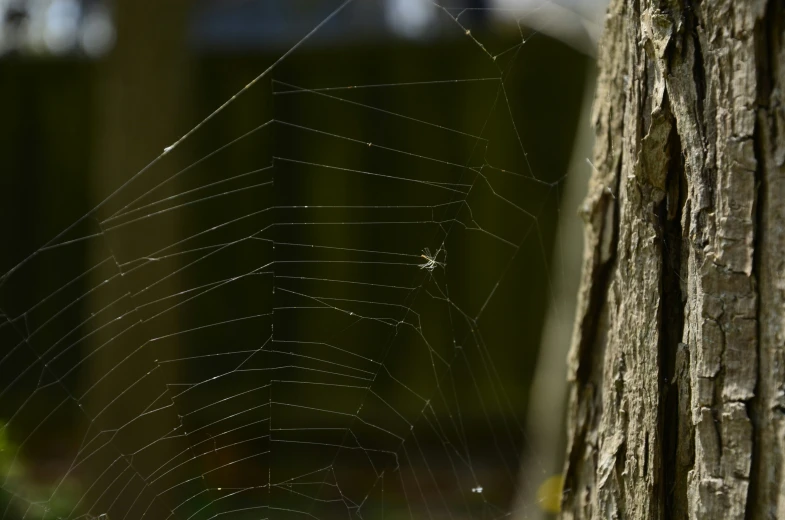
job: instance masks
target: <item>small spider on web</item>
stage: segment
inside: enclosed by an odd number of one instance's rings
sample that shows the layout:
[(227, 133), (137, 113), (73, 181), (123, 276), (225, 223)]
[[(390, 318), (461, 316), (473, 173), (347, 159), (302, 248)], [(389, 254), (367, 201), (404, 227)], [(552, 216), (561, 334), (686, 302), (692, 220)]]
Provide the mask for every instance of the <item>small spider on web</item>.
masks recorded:
[(420, 254), (421, 258), (425, 259), (425, 263), (419, 265), (419, 269), (426, 269), (429, 271), (433, 271), (437, 266), (444, 268), (444, 263), (437, 260), (438, 256), (443, 250), (443, 245), (438, 248), (435, 254), (432, 255), (429, 248), (423, 248), (423, 254)]

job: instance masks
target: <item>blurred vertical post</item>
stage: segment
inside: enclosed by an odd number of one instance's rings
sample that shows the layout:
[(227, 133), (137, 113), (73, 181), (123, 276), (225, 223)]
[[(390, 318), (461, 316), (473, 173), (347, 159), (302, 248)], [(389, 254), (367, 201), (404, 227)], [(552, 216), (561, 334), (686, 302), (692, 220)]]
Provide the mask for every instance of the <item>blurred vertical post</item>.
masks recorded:
[[(186, 35), (189, 0), (117, 0), (113, 2), (116, 33), (116, 45), (96, 66), (93, 86), (94, 114), (90, 188), (91, 205), (98, 204), (140, 170), (185, 132), (193, 121), (185, 116), (188, 105), (189, 72)], [(122, 374), (143, 374), (150, 370), (149, 360), (142, 360), (139, 356), (124, 358), (125, 352), (141, 347), (144, 342), (127, 334), (115, 339), (116, 331), (100, 329), (98, 324), (134, 309), (134, 302), (115, 304), (90, 327), (95, 330), (83, 356), (91, 353), (85, 388), (101, 380), (100, 392), (91, 394), (87, 404), (106, 399), (106, 395), (117, 396), (130, 389), (128, 380), (117, 376)], [(126, 282), (108, 286), (91, 294), (90, 310), (96, 313), (123, 295), (141, 289)], [(182, 153), (166, 159), (165, 168), (155, 168), (145, 175), (144, 188), (150, 188), (184, 166)], [(177, 218), (167, 218), (155, 223), (156, 242), (174, 243), (179, 237)], [(101, 427), (125, 423), (133, 418), (120, 416), (134, 413), (117, 406), (109, 409), (101, 416)], [(148, 240), (141, 232), (132, 230), (122, 235), (122, 247), (135, 252), (141, 250)], [(107, 257), (109, 240), (105, 237), (95, 242), (90, 253), (91, 266)], [(157, 319), (153, 333), (163, 330), (177, 330), (177, 313), (171, 310), (161, 319)], [(155, 200), (177, 193), (177, 181), (173, 181), (155, 191)], [(133, 389), (143, 400), (160, 391), (145, 384)], [(164, 280), (159, 285), (166, 294), (176, 294), (176, 281)], [(90, 286), (94, 286), (105, 280), (106, 271), (94, 270)], [(129, 259), (116, 257), (109, 269), (127, 271), (116, 264)], [(99, 220), (107, 218), (112, 211), (105, 208), (95, 216)], [(157, 358), (175, 357), (174, 352), (156, 353)], [(138, 188), (132, 187), (130, 193), (138, 195)], [(121, 348), (114, 346), (121, 342), (129, 343)]]
[(586, 85), (572, 154), (562, 200), (552, 265), (553, 288), (554, 294), (544, 322), (544, 328), (527, 411), (526, 430), (528, 438), (519, 480), (519, 492), (513, 518), (530, 520), (548, 518), (557, 512), (561, 499), (561, 489), (565, 436), (565, 410), (567, 395), (567, 356), (571, 340), (580, 275), (583, 245), (583, 226), (577, 212), (587, 190), (591, 167), (586, 160), (592, 155), (593, 135), (590, 120), (594, 93), (596, 72), (593, 65), (587, 69)]

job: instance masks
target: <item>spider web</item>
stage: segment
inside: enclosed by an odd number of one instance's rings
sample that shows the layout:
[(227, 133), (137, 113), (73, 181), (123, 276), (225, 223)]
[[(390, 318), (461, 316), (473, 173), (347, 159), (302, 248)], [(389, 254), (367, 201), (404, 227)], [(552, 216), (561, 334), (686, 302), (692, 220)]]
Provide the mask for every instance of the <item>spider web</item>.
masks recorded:
[[(527, 512), (511, 510), (526, 437), (520, 423), (525, 388), (509, 384), (522, 369), (507, 362), (522, 338), (538, 338), (539, 330), (514, 331), (528, 295), (509, 294), (528, 270), (537, 278), (526, 282), (541, 301), (550, 277), (542, 215), (552, 219), (560, 181), (533, 171), (515, 121), (505, 82), (527, 40), (522, 29), (515, 45), (495, 50), (461, 22), (466, 10), (438, 9), (456, 37), (466, 41), (461, 58), (481, 62), (487, 75), (446, 79), (396, 77), (391, 67), (376, 84), (302, 85), (279, 71), (281, 64), (354, 2), (347, 0), (253, 81), (88, 213), (5, 274), (2, 281), (4, 319), (0, 327), (0, 416), (2, 420), (4, 518), (500, 518)], [(220, 124), (233, 111), (252, 111), (253, 125), (219, 144), (198, 142), (200, 129)], [(24, 486), (23, 466), (30, 452), (45, 453), (51, 462), (50, 487), (34, 492)], [(179, 170), (171, 159), (179, 154), (198, 158)], [(436, 109), (436, 100), (454, 107), (446, 112)], [(87, 246), (87, 259), (72, 251)], [(353, 123), (371, 118), (371, 127)], [(399, 107), (419, 106), (418, 114)]]

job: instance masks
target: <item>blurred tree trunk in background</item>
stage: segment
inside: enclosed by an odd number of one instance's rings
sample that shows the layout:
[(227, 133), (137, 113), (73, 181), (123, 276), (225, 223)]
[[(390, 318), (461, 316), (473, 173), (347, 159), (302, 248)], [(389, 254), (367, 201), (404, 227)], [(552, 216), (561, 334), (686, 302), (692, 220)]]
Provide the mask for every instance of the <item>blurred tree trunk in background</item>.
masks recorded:
[(593, 174), (584, 208), (586, 249), (569, 369), (570, 388), (568, 443), (562, 514), (566, 518), (699, 518), (764, 519), (785, 518), (785, 269), (785, 111), (782, 98), (785, 87), (784, 4), (777, 0), (750, 2), (676, 0), (668, 2), (612, 0), (599, 53), (599, 75), (593, 121), (596, 133)]
[[(174, 142), (192, 122), (186, 121), (188, 92), (187, 17), (191, 0), (119, 0), (114, 3), (114, 17), (117, 34), (116, 44), (110, 53), (96, 68), (91, 187), (92, 205), (98, 204), (160, 154), (165, 146)], [(115, 345), (122, 343), (139, 347), (125, 336), (113, 340), (114, 331), (99, 328), (88, 348), (93, 353), (86, 387), (110, 374), (116, 383), (103, 384), (100, 393), (119, 396), (130, 384), (111, 369), (123, 361), (119, 369), (126, 374), (149, 370), (149, 366), (137, 357), (122, 361), (127, 352)], [(97, 241), (92, 252), (92, 266), (111, 253), (113, 259), (107, 273), (95, 270), (93, 286), (119, 271), (128, 271), (130, 267), (120, 265), (130, 258), (107, 248), (118, 244), (118, 238), (107, 235), (106, 240)], [(130, 281), (121, 282), (91, 295), (90, 308), (96, 313), (117, 299), (137, 292), (141, 287), (132, 287)], [(148, 189), (171, 175), (185, 164), (182, 154), (170, 154), (165, 163), (166, 169), (155, 168), (145, 174), (149, 179), (141, 185)], [(156, 239), (171, 245), (178, 234), (177, 219), (165, 219), (156, 226)], [(153, 240), (137, 231), (124, 233), (119, 241), (124, 249), (137, 252)], [(133, 418), (129, 411), (116, 407), (107, 411), (102, 418), (101, 425), (123, 424)], [(149, 336), (176, 329), (176, 312), (168, 312), (163, 319), (156, 320), (155, 328), (146, 330)], [(154, 199), (160, 199), (178, 192), (175, 180), (156, 190)], [(127, 311), (114, 310), (124, 302), (113, 304), (109, 314), (131, 315), (135, 305), (132, 297)], [(176, 282), (164, 279), (161, 290), (169, 294), (176, 294)], [(97, 214), (98, 220), (106, 218), (117, 206)], [(174, 357), (174, 352), (156, 352), (161, 358)], [(124, 191), (136, 196), (140, 194), (137, 186)], [(147, 395), (160, 390), (145, 384)], [(139, 321), (139, 316), (130, 316), (130, 320)]]
[(569, 347), (571, 327), (575, 319), (575, 297), (580, 282), (581, 254), (583, 248), (581, 220), (576, 211), (586, 193), (591, 168), (586, 160), (591, 154), (593, 135), (590, 123), (597, 72), (590, 66), (585, 81), (585, 90), (563, 196), (560, 202), (560, 214), (553, 253), (553, 293), (544, 322), (543, 331), (528, 403), (526, 423), (527, 440), (520, 475), (520, 486), (514, 518), (531, 520), (551, 517), (558, 509), (560, 501), (559, 476), (564, 463), (566, 386), (565, 382), (567, 369), (564, 362)]

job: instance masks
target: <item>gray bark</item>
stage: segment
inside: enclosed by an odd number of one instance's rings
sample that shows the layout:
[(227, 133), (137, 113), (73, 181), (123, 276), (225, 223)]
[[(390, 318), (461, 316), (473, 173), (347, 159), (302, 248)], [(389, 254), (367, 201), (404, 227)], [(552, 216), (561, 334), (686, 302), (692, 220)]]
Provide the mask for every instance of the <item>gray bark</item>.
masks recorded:
[(785, 85), (785, 55), (782, 48), (785, 8), (782, 1), (612, 0), (599, 53), (599, 75), (593, 120), (596, 134), (593, 177), (581, 212), (585, 220), (585, 253), (574, 335), (568, 362), (570, 387), (568, 439), (563, 518), (702, 518), (764, 519), (785, 518), (785, 256), (785, 112), (781, 102)]

